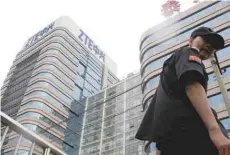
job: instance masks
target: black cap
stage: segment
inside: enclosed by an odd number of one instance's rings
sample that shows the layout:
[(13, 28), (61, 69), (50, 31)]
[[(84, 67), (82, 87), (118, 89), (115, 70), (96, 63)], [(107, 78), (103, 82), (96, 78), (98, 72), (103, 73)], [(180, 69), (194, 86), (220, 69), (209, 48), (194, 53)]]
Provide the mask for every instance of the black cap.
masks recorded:
[(210, 43), (213, 47), (213, 48), (218, 49), (222, 49), (224, 46), (225, 42), (222, 36), (214, 32), (211, 28), (205, 27), (199, 27), (199, 28), (193, 31), (191, 35), (192, 38), (194, 38), (198, 36), (200, 36)]

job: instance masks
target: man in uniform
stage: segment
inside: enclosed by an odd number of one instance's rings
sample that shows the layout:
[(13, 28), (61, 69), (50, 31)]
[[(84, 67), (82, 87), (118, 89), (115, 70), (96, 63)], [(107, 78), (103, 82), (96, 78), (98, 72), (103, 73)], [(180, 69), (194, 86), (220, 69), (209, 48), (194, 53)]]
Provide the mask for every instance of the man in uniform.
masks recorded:
[(228, 138), (227, 132), (217, 118), (216, 112), (209, 107), (207, 96), (207, 86), (208, 76), (205, 70), (205, 67), (201, 60), (207, 60), (215, 51), (224, 47), (224, 40), (222, 36), (216, 33), (212, 29), (205, 27), (200, 27), (193, 32), (189, 40), (189, 47), (184, 47), (174, 51), (174, 54), (169, 59), (164, 62), (162, 71), (160, 77), (160, 81), (155, 93), (143, 119), (136, 136), (137, 139), (143, 140), (156, 143), (157, 148), (161, 151), (161, 155), (230, 155), (230, 141)]

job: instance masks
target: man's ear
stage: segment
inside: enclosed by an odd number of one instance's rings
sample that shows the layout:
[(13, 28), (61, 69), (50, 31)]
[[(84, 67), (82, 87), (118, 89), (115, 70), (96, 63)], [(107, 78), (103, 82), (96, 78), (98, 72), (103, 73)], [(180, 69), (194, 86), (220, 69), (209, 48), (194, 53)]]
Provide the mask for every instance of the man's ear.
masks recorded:
[(189, 46), (193, 45), (192, 44), (193, 38), (191, 36), (189, 39)]

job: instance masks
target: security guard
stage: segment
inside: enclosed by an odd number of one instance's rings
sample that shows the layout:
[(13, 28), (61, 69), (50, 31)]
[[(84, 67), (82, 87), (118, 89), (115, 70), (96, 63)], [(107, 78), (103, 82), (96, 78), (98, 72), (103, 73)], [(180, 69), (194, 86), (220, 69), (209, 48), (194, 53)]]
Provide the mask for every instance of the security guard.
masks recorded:
[(137, 139), (143, 140), (156, 143), (157, 148), (161, 151), (161, 155), (230, 155), (230, 141), (228, 138), (227, 132), (217, 118), (216, 112), (212, 109), (209, 106), (206, 94), (207, 92), (208, 76), (205, 70), (205, 67), (202, 61), (207, 59), (212, 55), (214, 51), (224, 47), (224, 40), (222, 36), (216, 33), (212, 29), (205, 27), (200, 27), (193, 32), (189, 40), (189, 47), (184, 47), (174, 51), (174, 54), (164, 62), (162, 71), (160, 77), (160, 81), (155, 93), (143, 119), (136, 136)]

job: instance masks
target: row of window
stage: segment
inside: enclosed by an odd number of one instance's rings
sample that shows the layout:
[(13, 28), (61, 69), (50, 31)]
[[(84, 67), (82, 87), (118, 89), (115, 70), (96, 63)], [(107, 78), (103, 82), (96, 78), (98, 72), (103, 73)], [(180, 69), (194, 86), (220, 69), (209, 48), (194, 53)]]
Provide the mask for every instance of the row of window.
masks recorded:
[[(83, 82), (84, 84), (84, 86), (87, 90), (84, 89), (83, 91), (83, 95), (86, 97), (87, 97), (99, 91), (97, 90), (100, 90), (101, 86), (101, 77), (96, 74), (89, 66), (87, 69), (87, 74), (86, 71), (86, 67), (81, 63), (79, 63), (79, 67), (78, 67), (77, 71), (80, 76), (81, 77), (77, 77), (76, 81), (77, 85), (78, 85), (82, 88), (79, 89), (83, 88)], [(87, 81), (84, 82), (84, 79), (83, 79), (84, 77)], [(78, 99), (80, 97), (79, 95)], [(82, 76), (83, 78), (81, 78)], [(91, 91), (88, 91), (89, 90)]]
[[(160, 78), (160, 76), (158, 75), (156, 76), (155, 76), (149, 79), (146, 84), (143, 85), (143, 88), (145, 94), (145, 90), (146, 90), (153, 86), (153, 85), (158, 83)], [(230, 66), (228, 66), (222, 69), (223, 76), (230, 76)], [(216, 81), (216, 77), (215, 77), (214, 73), (209, 73), (208, 78), (209, 76), (209, 81), (207, 82), (211, 82)]]
[(102, 123), (97, 123), (93, 124), (90, 124), (84, 127), (84, 134), (86, 134), (94, 132), (101, 129)]
[(21, 90), (17, 91), (12, 94), (4, 96), (4, 97), (1, 102), (6, 103), (14, 100), (23, 95), (24, 95), (24, 93), (26, 89), (26, 87), (22, 88)]
[(153, 61), (145, 66), (142, 70), (142, 75), (146, 72), (147, 72), (152, 69), (154, 69), (163, 65), (164, 61), (168, 59), (172, 54), (167, 54), (169, 55), (165, 55), (165, 56)]
[(11, 86), (7, 87), (7, 90), (3, 93), (6, 94), (8, 93), (11, 94), (21, 89), (26, 86), (27, 86), (28, 83), (30, 79), (29, 78), (21, 82), (14, 86), (9, 87)]
[(211, 5), (213, 6), (208, 6), (208, 7), (198, 11), (198, 12), (182, 19), (180, 21), (176, 21), (176, 22), (172, 24), (167, 26), (167, 31), (165, 31), (165, 27), (162, 29), (158, 31), (153, 34), (149, 35), (142, 43), (141, 48), (153, 40), (152, 36), (166, 36), (169, 32), (173, 32), (177, 30), (178, 30), (178, 24), (181, 28), (182, 27), (189, 25), (190, 23), (200, 19), (201, 17), (206, 16), (215, 10), (220, 8), (223, 4), (221, 3), (216, 3), (218, 4)]
[(137, 96), (137, 94), (134, 96), (130, 98), (126, 98), (126, 109), (129, 109), (134, 107), (137, 106), (142, 103), (142, 97), (141, 90)]
[(100, 130), (99, 132), (89, 136), (88, 135), (83, 137), (83, 144), (86, 145), (88, 144), (86, 143), (93, 143), (91, 142), (99, 141), (101, 136), (100, 135)]
[(94, 71), (100, 75), (102, 75), (103, 70), (101, 69), (103, 68), (99, 68), (94, 65), (94, 64), (89, 62), (87, 67), (89, 67), (94, 70)]
[(105, 141), (102, 143), (102, 151), (107, 151), (118, 147), (123, 146), (123, 137), (117, 137), (113, 140)]
[(226, 118), (228, 119), (221, 120), (221, 122), (227, 130), (230, 130), (230, 118)]
[[(13, 74), (12, 78), (10, 79), (13, 80), (14, 80), (23, 75), (27, 73), (27, 72), (31, 72), (33, 70), (34, 66), (34, 64), (33, 64), (28, 67), (19, 72)], [(17, 69), (18, 71), (18, 68)]]
[(22, 124), (23, 126), (39, 134), (39, 133), (51, 140), (58, 144), (62, 146), (70, 147), (70, 148), (74, 146), (71, 145), (67, 142), (65, 142), (59, 138), (49, 132), (48, 132), (40, 127), (36, 125), (32, 124), (31, 124), (25, 123), (27, 124)]
[[(151, 62), (145, 66), (142, 70), (142, 75), (146, 72), (147, 72), (151, 69), (152, 69), (162, 66), (165, 60), (169, 58), (172, 54), (169, 54), (165, 56)], [(227, 47), (222, 49), (217, 52), (218, 59), (219, 58), (220, 58), (230, 54), (230, 46)], [(225, 32), (229, 33), (230, 36), (230, 29), (226, 29), (228, 30), (225, 30)]]
[(147, 90), (150, 88), (154, 85), (158, 83), (160, 79), (160, 75), (156, 75), (158, 76), (155, 76), (149, 79), (146, 84), (143, 85), (144, 90), (143, 88), (143, 92), (144, 94), (146, 89)]
[(56, 56), (61, 57), (62, 60), (70, 66), (78, 67), (77, 66), (77, 62), (76, 64), (77, 59), (76, 58), (72, 59), (66, 51), (64, 54), (58, 50), (56, 50), (50, 49), (52, 50), (48, 50), (40, 55), (41, 58), (43, 55), (51, 54), (52, 55), (58, 55)]
[[(71, 109), (61, 103), (48, 94), (48, 93), (40, 91), (34, 91), (34, 92), (26, 96), (29, 97), (30, 95), (33, 96), (38, 96), (42, 97), (41, 96), (51, 103), (56, 107), (63, 111), (64, 111), (69, 114), (71, 114), (77, 117), (79, 117), (74, 113), (73, 113)], [(69, 100), (71, 101), (67, 104), (69, 104), (71, 108), (72, 107), (74, 106), (75, 108), (76, 109), (81, 110), (79, 109), (83, 109), (82, 105), (79, 104), (75, 102), (72, 102), (75, 100)], [(49, 111), (52, 109), (49, 109), (51, 108), (47, 109)], [(75, 105), (71, 105), (71, 104), (73, 104)], [(48, 108), (47, 105), (46, 107)], [(32, 103), (34, 103), (33, 101)], [(36, 104), (36, 101), (35, 102)]]
[[(69, 112), (69, 108), (61, 103), (61, 102), (57, 100), (48, 93), (44, 91), (35, 91), (31, 92), (32, 93), (26, 95), (26, 99), (27, 98), (33, 97), (32, 98), (37, 96), (38, 97), (43, 98), (53, 105), (54, 106), (61, 110), (66, 112), (67, 113)], [(69, 105), (71, 101), (72, 100), (70, 100)]]
[[(230, 55), (230, 46), (226, 47), (225, 48), (220, 50), (216, 53), (218, 58), (218, 59), (227, 55)], [(229, 36), (230, 34), (230, 28), (228, 30), (229, 32)]]
[(46, 82), (41, 81), (37, 82), (30, 86), (31, 91), (34, 88), (41, 87), (45, 89), (47, 89), (53, 94), (59, 98), (57, 99), (60, 99), (65, 103), (68, 105), (70, 105), (72, 100), (72, 99), (70, 95), (71, 92), (67, 92), (63, 90), (61, 90), (55, 87), (51, 84), (47, 82)]
[(74, 80), (72, 76), (66, 76), (70, 74), (66, 74), (67, 69), (66, 68), (65, 72), (59, 68), (52, 64), (44, 64), (40, 66), (33, 71), (36, 72), (40, 72), (40, 70), (51, 70), (52, 73), (54, 73), (60, 77), (61, 77), (61, 79), (65, 80), (68, 85), (73, 86), (74, 84)]
[(92, 63), (93, 61), (93, 65), (94, 64), (99, 68), (103, 68), (103, 65), (101, 61), (100, 62), (97, 58), (96, 59), (92, 53), (89, 57), (89, 59)]
[(2, 107), (1, 107), (3, 111), (3, 107), (10, 107), (11, 106), (18, 105), (18, 103), (20, 103), (24, 97), (25, 96), (21, 96), (17, 98), (16, 98), (13, 100), (9, 102), (3, 102), (5, 101), (1, 100), (1, 105)]
[(98, 83), (101, 83), (102, 75), (103, 74), (98, 75), (100, 74), (94, 71), (94, 70), (89, 67), (87, 69), (87, 73), (93, 77), (97, 82), (98, 80)]
[(42, 122), (44, 122), (52, 126), (52, 128), (54, 128), (63, 134), (64, 134), (64, 133), (66, 129), (53, 122), (53, 121), (43, 115), (36, 112), (27, 112), (23, 114), (22, 114), (17, 117), (17, 120), (22, 120), (26, 118), (37, 119), (38, 119)]
[(38, 54), (40, 53), (37, 52), (31, 56), (18, 64), (17, 67), (18, 70), (14, 73), (17, 73), (25, 69), (34, 64), (37, 60)]
[(16, 79), (12, 81), (7, 85), (11, 87), (12, 87), (18, 84), (27, 79), (32, 75), (32, 71), (30, 71), (21, 76), (16, 78)]
[[(186, 39), (184, 38), (189, 38), (191, 34), (197, 27), (190, 29), (185, 32), (171, 38), (161, 43), (159, 43), (148, 48), (142, 55), (141, 61), (146, 59), (155, 53), (160, 52), (158, 51), (163, 51), (168, 48), (172, 46), (176, 43), (178, 44), (184, 41)], [(226, 13), (209, 21), (203, 24), (199, 25), (199, 27), (202, 26), (212, 27), (212, 25), (218, 23), (222, 23), (226, 21), (230, 18), (230, 13)], [(221, 32), (218, 33), (221, 35), (226, 39), (226, 37), (230, 34), (229, 29), (229, 28)]]
[[(61, 62), (65, 60), (62, 60), (62, 61), (57, 58), (52, 56), (52, 58), (50, 55), (49, 57), (45, 57), (39, 60), (37, 67), (38, 65), (40, 66), (36, 68), (38, 68), (43, 65), (47, 66), (47, 64), (55, 64), (55, 66), (57, 65), (60, 69), (64, 70), (69, 75), (73, 77), (76, 75), (75, 70), (74, 66), (75, 67), (77, 66), (68, 64), (66, 66), (66, 62)], [(47, 68), (49, 68), (48, 66)]]
[(100, 112), (98, 112), (93, 115), (87, 115), (85, 123), (87, 124), (93, 122), (97, 120), (102, 119), (102, 113)]
[(92, 84), (87, 81), (85, 81), (84, 85), (84, 89), (85, 87), (88, 91), (89, 89), (92, 94), (98, 93), (97, 92), (101, 89), (96, 89)]
[[(69, 56), (70, 56), (71, 60), (76, 60), (77, 58), (71, 51), (71, 50), (65, 53), (66, 54)], [(23, 58), (23, 57), (27, 57), (25, 56), (29, 54), (25, 52), (22, 52), (24, 53), (19, 53), (21, 54), (17, 55), (16, 60), (19, 60)], [(50, 51), (60, 53), (62, 53), (60, 51), (56, 50), (47, 50)]]
[[(96, 144), (85, 147), (82, 149), (82, 154), (87, 155), (89, 155), (94, 154), (99, 155), (100, 147), (100, 143), (96, 143)], [(97, 153), (99, 154), (96, 154)]]
[(22, 109), (33, 108), (40, 109), (45, 112), (51, 114), (52, 114), (57, 117), (62, 121), (65, 121), (66, 119), (66, 117), (61, 114), (50, 107), (44, 103), (39, 101), (32, 101), (22, 105), (21, 106), (21, 111)]
[(40, 79), (48, 79), (48, 80), (53, 82), (53, 84), (54, 82), (56, 86), (61, 86), (62, 89), (66, 92), (71, 92), (73, 87), (71, 87), (73, 86), (68, 84), (64, 81), (63, 80), (60, 75), (58, 77), (56, 74), (47, 72), (39, 72), (39, 73), (35, 75), (35, 76), (31, 78), (31, 81)]
[[(143, 45), (145, 46), (151, 42), (153, 41), (151, 40), (156, 40), (156, 37), (154, 36), (165, 36), (167, 35), (162, 35), (169, 32), (174, 32), (170, 30), (173, 28), (176, 29), (173, 31), (177, 31), (175, 30), (184, 26), (183, 25), (181, 22), (188, 22), (190, 23), (195, 21), (199, 18), (194, 19), (196, 20), (191, 20), (191, 17), (187, 17), (189, 18), (184, 19), (179, 22), (176, 23), (174, 27), (172, 26), (170, 26), (166, 28), (162, 29), (162, 31), (158, 31), (158, 32), (147, 39), (145, 41)], [(187, 30), (187, 31), (183, 33), (182, 31), (178, 36), (174, 36), (173, 38), (165, 40), (162, 44), (164, 44), (165, 45), (160, 47), (162, 48), (155, 47), (157, 48), (154, 50), (154, 52), (156, 51), (157, 52), (159, 50), (155, 50), (158, 49), (162, 51), (162, 50), (168, 48), (173, 42), (177, 41), (178, 43), (182, 41), (186, 37), (188, 38), (189, 37), (191, 33), (194, 29), (190, 30)], [(210, 20), (202, 24), (198, 26), (203, 26), (212, 27), (220, 23), (224, 23), (224, 22), (228, 21), (229, 14), (227, 12), (226, 14), (218, 16), (213, 19), (208, 19)], [(145, 51), (145, 54), (142, 56), (141, 61), (145, 59), (146, 58), (151, 55), (151, 52)], [(204, 10), (205, 12), (211, 8), (209, 8)], [(167, 31), (164, 30), (167, 29)], [(185, 24), (188, 25), (190, 24)], [(149, 54), (146, 53), (148, 52)], [(216, 9), (216, 6), (215, 7)], [(163, 31), (165, 32), (162, 32)], [(186, 35), (185, 34), (186, 32)]]

